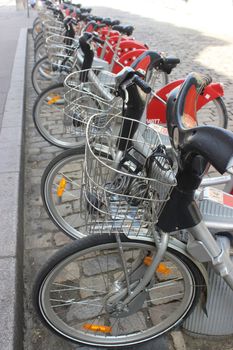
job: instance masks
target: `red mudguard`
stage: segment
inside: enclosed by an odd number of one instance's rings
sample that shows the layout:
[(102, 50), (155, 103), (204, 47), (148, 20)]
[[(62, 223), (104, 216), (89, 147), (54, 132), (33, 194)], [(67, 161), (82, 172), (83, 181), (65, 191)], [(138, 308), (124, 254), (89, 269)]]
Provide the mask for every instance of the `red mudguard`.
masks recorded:
[[(118, 57), (120, 58), (124, 55), (130, 52), (133, 52), (140, 49), (146, 50), (148, 48), (144, 44), (137, 41), (133, 40), (127, 38), (126, 40), (121, 40), (120, 45), (118, 51)], [(105, 55), (104, 59), (109, 62), (111, 62), (113, 57), (113, 53), (114, 52), (110, 51)], [(116, 49), (116, 45), (114, 45), (113, 48), (114, 51)], [(126, 64), (129, 65), (131, 64)], [(138, 57), (137, 55), (136, 57)], [(111, 44), (111, 41), (110, 42)], [(131, 62), (132, 64), (132, 61)]]
[(118, 62), (120, 63), (115, 62), (112, 72), (116, 74), (122, 70), (122, 65), (125, 66), (130, 66), (136, 58), (140, 56), (146, 49), (144, 48), (140, 48), (142, 49), (133, 50), (128, 52), (121, 56)]
[[(152, 98), (147, 106), (147, 121), (156, 123), (161, 124), (166, 124), (166, 103), (163, 103), (155, 97)], [(197, 111), (203, 106), (209, 102), (217, 98), (218, 97), (223, 96), (224, 93), (222, 85), (219, 83), (213, 83), (204, 88), (203, 94), (199, 95), (197, 103)], [(178, 80), (170, 83), (165, 86), (159, 90), (155, 93), (166, 102), (169, 94), (173, 89), (182, 84), (184, 80)]]

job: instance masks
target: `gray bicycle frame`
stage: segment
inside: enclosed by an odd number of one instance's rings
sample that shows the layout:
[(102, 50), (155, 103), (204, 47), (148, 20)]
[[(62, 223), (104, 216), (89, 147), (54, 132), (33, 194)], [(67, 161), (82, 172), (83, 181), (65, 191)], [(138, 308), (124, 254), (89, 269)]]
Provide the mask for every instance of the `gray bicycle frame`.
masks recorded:
[[(226, 282), (233, 291), (233, 261), (230, 256), (230, 238), (225, 235), (219, 236), (215, 238), (212, 232), (207, 227), (204, 221), (202, 221), (194, 227), (190, 227), (187, 231), (189, 235), (188, 241), (182, 250), (182, 253), (187, 256), (187, 252), (190, 259), (198, 266), (200, 271), (206, 280), (205, 273), (202, 272), (204, 268), (200, 268), (200, 263), (207, 262), (211, 263), (213, 268)], [(169, 243), (169, 233), (154, 230), (152, 237), (146, 239), (154, 243), (157, 249), (150, 266), (146, 271), (143, 277), (135, 289), (128, 292), (126, 297), (122, 300), (122, 304), (126, 307), (132, 302), (139, 293), (143, 291), (154, 276), (154, 272), (165, 254)], [(143, 143), (134, 142), (134, 147), (143, 154), (144, 151), (147, 156), (149, 151), (139, 146)], [(118, 151), (115, 156), (115, 167), (117, 168), (122, 155), (122, 151)], [(219, 221), (216, 225), (216, 220), (214, 220), (214, 225), (218, 226), (219, 231), (225, 231), (226, 227)], [(127, 264), (123, 263), (123, 268), (126, 278), (129, 282), (129, 274), (126, 268), (124, 268)], [(120, 249), (119, 236), (117, 240), (119, 247), (119, 254), (121, 255), (121, 259), (125, 259), (122, 253), (122, 246)], [(228, 225), (228, 230), (233, 232), (233, 215), (232, 217), (232, 223)], [(139, 240), (138, 236), (131, 235), (127, 238)], [(136, 139), (140, 142), (140, 135), (137, 135)], [(215, 218), (215, 213), (213, 212), (211, 217)]]

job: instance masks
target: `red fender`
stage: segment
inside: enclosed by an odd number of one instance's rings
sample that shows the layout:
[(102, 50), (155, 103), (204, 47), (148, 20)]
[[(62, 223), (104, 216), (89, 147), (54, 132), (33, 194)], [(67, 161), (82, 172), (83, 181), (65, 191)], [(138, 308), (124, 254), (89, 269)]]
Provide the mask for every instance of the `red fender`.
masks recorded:
[[(141, 42), (136, 41), (132, 38), (126, 37), (122, 37), (119, 47), (118, 52), (118, 57), (120, 57), (126, 53), (130, 51), (136, 50), (138, 49), (145, 48), (144, 44), (140, 43)], [(110, 63), (112, 60), (114, 53), (113, 53), (116, 49), (117, 44), (118, 40), (118, 37), (111, 37), (109, 41), (112, 46), (113, 51), (109, 49), (105, 51), (107, 52), (106, 53), (104, 57), (105, 60)], [(115, 44), (114, 42), (115, 39)]]
[[(116, 74), (122, 70), (122, 66), (130, 66), (134, 60), (142, 54), (142, 53), (147, 50), (144, 48), (138, 49), (127, 52), (127, 53), (120, 57), (120, 58), (117, 63), (116, 61), (113, 67), (112, 72)], [(120, 65), (121, 63), (122, 65)]]
[(182, 84), (184, 80), (182, 79), (183, 80), (179, 80), (169, 83), (156, 92), (156, 96), (157, 95), (165, 101), (163, 104), (160, 100), (153, 96), (149, 102), (147, 106), (147, 121), (149, 122), (153, 122), (157, 124), (166, 124), (166, 106), (167, 98), (170, 92), (178, 86)]
[(218, 83), (211, 83), (205, 88), (203, 94), (199, 95), (198, 97), (197, 106), (197, 110), (199, 110), (199, 109), (210, 101), (211, 101), (219, 97), (224, 95), (224, 92), (222, 84)]
[(120, 34), (119, 32), (115, 30), (111, 30), (109, 34), (108, 34), (108, 27), (103, 27), (105, 28), (100, 28), (98, 31), (99, 34), (101, 39), (104, 40), (106, 39), (107, 34), (110, 36), (108, 37), (119, 36)]
[(88, 24), (85, 29), (85, 32), (93, 32), (94, 28), (94, 27), (92, 23), (88, 23)]
[[(108, 46), (106, 49), (106, 52), (104, 56), (104, 60), (105, 60), (109, 63), (111, 63), (113, 56), (113, 52)], [(110, 38), (109, 42), (113, 49), (114, 49), (118, 41), (119, 37), (119, 35), (114, 36), (110, 37)], [(126, 37), (122, 37), (121, 40), (122, 41), (126, 40)]]
[(133, 40), (129, 39), (131, 40), (126, 40), (121, 42), (118, 51), (118, 56), (119, 58), (130, 51), (134, 51), (138, 49), (148, 49), (148, 46), (140, 42)]
[[(107, 34), (110, 38), (114, 36), (114, 37), (118, 38), (119, 36), (119, 32), (117, 31), (111, 30), (109, 34), (108, 31), (108, 27), (103, 27), (105, 28), (99, 28), (98, 31), (100, 39), (104, 40), (105, 42)], [(100, 46), (97, 50), (97, 56), (100, 57), (102, 50), (102, 49)]]
[[(147, 106), (147, 121), (162, 124), (166, 124), (166, 103), (163, 103), (155, 97), (153, 96)], [(204, 105), (218, 97), (223, 96), (224, 93), (222, 85), (219, 83), (212, 83), (204, 89), (204, 93), (198, 96), (197, 107), (197, 111), (204, 106)], [(173, 89), (182, 84), (184, 80), (178, 80), (170, 83), (158, 90), (156, 94), (166, 102), (168, 95)]]
[[(109, 40), (109, 44), (112, 46), (115, 46), (118, 41), (120, 33), (112, 30), (109, 34), (110, 38)], [(108, 32), (108, 31), (105, 30), (105, 27), (102, 33), (102, 30), (101, 33), (99, 35), (102, 40), (106, 40), (106, 36)], [(111, 51), (109, 47), (107, 47), (106, 50), (104, 58), (106, 61), (106, 58), (105, 58)], [(97, 53), (98, 56), (100, 56), (102, 48), (98, 48)], [(122, 37), (121, 40), (122, 41), (126, 40), (126, 37)], [(110, 63), (111, 61), (112, 60), (108, 61)]]

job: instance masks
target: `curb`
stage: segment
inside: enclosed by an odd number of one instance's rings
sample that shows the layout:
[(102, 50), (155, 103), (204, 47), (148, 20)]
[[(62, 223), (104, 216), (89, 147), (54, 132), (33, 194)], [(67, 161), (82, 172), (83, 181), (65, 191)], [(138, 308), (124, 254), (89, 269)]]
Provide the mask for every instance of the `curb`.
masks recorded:
[(9, 350), (19, 350), (23, 349), (23, 194), (23, 171), (22, 164), (24, 137), (23, 127), (24, 123), (25, 74), (26, 70), (27, 29), (23, 28), (20, 32), (11, 76), (10, 88), (7, 96), (0, 134), (0, 210), (1, 214), (0, 227), (0, 271), (1, 275), (0, 292), (0, 349)]

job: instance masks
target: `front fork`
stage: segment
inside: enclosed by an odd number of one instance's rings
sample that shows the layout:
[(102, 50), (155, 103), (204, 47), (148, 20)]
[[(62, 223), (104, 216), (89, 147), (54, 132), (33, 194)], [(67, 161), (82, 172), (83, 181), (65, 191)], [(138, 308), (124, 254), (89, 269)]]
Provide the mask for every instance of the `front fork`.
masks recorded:
[(160, 232), (158, 239), (158, 232), (154, 231), (154, 237), (156, 248), (155, 252), (149, 267), (148, 266), (143, 276), (137, 286), (133, 285), (134, 289), (132, 290), (130, 283), (130, 277), (126, 267), (123, 250), (121, 244), (119, 235), (117, 235), (117, 241), (119, 249), (119, 252), (121, 259), (127, 287), (127, 294), (121, 301), (122, 306), (129, 306), (132, 301), (145, 289), (153, 278), (156, 270), (159, 264), (163, 258), (165, 253), (167, 249), (169, 238), (169, 234), (164, 232)]
[(231, 248), (230, 239), (225, 235), (217, 235), (216, 240), (203, 222), (198, 223), (195, 227), (188, 229), (192, 236), (189, 240), (187, 245), (187, 249), (190, 254), (200, 262), (210, 262), (215, 271), (224, 279), (231, 289), (233, 290), (233, 262), (230, 257), (230, 246)]

